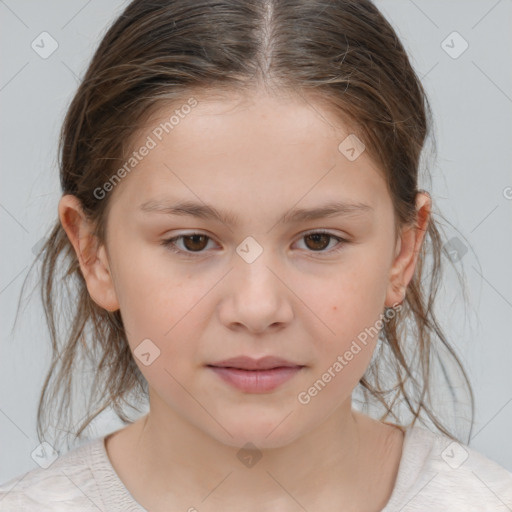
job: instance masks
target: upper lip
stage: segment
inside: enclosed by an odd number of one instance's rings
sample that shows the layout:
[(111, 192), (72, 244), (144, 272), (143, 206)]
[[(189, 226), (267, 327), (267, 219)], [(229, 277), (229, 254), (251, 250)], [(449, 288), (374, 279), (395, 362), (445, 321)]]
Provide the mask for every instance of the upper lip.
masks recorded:
[(209, 364), (208, 366), (223, 367), (228, 367), (249, 370), (264, 370), (281, 367), (298, 367), (303, 366), (278, 357), (270, 356), (266, 356), (259, 359), (255, 359), (247, 356), (240, 356), (228, 359)]

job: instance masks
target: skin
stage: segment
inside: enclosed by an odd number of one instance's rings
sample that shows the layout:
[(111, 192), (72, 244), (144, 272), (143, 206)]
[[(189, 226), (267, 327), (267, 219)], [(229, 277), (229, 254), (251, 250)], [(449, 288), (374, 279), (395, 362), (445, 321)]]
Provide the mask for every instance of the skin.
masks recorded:
[[(394, 209), (381, 172), (365, 152), (351, 162), (337, 148), (351, 130), (319, 105), (290, 96), (255, 93), (245, 97), (203, 99), (111, 192), (106, 246), (93, 243), (92, 229), (74, 196), (62, 196), (58, 214), (79, 258), (88, 291), (95, 302), (111, 312), (120, 308), (132, 353), (145, 338), (159, 348), (160, 354), (149, 366), (134, 358), (150, 387), (150, 413), (106, 438), (106, 447), (112, 465), (133, 497), (148, 510), (253, 511), (324, 511), (343, 506), (343, 510), (378, 511), (387, 503), (395, 483), (403, 442), (403, 431), (351, 410), (351, 394), (369, 364), (378, 337), (371, 338), (353, 358), (307, 405), (296, 399), (326, 372), (361, 332), (375, 324), (385, 308), (403, 301), (405, 288), (411, 280), (430, 214), (431, 202), (428, 193), (417, 194), (417, 225), (404, 226), (395, 245)], [(270, 393), (244, 393), (226, 384), (204, 365), (243, 353), (257, 358), (271, 353), (305, 366), (297, 375)], [(198, 200), (238, 216), (237, 226), (207, 219), (141, 212), (138, 207), (147, 200), (164, 198)], [(315, 207), (331, 199), (365, 203), (374, 209), (369, 213), (279, 225), (275, 223), (290, 209)], [(179, 249), (204, 252), (186, 258), (161, 245), (161, 240), (195, 231), (210, 237), (205, 242), (176, 241)], [(250, 264), (235, 251), (248, 235), (254, 238), (264, 251)], [(157, 124), (172, 114), (176, 106), (160, 108), (134, 143), (139, 148)], [(250, 468), (242, 464), (236, 453), (249, 441), (257, 447), (262, 458)], [(321, 228), (350, 241), (337, 253), (335, 237), (315, 242), (303, 234)]]

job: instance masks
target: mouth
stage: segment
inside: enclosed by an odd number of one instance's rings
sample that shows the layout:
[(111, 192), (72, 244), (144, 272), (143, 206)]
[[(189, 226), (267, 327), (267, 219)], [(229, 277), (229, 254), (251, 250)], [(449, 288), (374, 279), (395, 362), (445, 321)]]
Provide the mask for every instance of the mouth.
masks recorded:
[(257, 359), (246, 356), (239, 356), (232, 358), (209, 364), (208, 366), (224, 368), (230, 368), (244, 370), (270, 370), (278, 368), (289, 368), (302, 367), (303, 365), (275, 356), (267, 356)]
[(246, 393), (267, 393), (274, 390), (299, 373), (304, 366), (277, 357), (269, 356), (259, 359), (255, 359), (244, 356), (221, 361), (206, 366), (210, 369), (226, 383)]

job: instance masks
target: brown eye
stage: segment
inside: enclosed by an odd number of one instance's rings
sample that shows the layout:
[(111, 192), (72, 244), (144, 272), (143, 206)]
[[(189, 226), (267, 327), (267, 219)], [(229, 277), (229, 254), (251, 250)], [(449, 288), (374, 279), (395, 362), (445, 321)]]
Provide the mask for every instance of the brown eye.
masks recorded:
[(334, 236), (324, 233), (312, 233), (314, 234), (305, 235), (304, 238), (306, 240), (310, 240), (312, 244), (306, 244), (310, 249), (315, 250), (324, 250), (329, 244), (330, 239)]
[(201, 251), (206, 247), (208, 238), (206, 235), (198, 234), (194, 234), (192, 235), (187, 235), (183, 236), (183, 243), (186, 249), (192, 251)]
[(162, 241), (161, 244), (170, 250), (183, 256), (200, 256), (207, 253), (206, 248), (211, 239), (209, 236), (199, 233), (193, 233), (191, 234), (181, 235), (168, 239)]
[(305, 247), (304, 251), (311, 253), (318, 253), (320, 256), (332, 254), (342, 250), (349, 241), (333, 234), (329, 232), (319, 231), (305, 233), (299, 240)]

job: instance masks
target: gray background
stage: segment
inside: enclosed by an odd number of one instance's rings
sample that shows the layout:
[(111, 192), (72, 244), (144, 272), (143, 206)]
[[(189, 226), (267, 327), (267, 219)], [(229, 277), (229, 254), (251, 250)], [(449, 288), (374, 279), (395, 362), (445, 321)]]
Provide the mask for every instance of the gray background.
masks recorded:
[[(512, 341), (509, 333), (512, 326), (512, 218), (511, 127), (512, 99), (511, 51), (512, 47), (512, 0), (435, 0), (378, 0), (377, 5), (396, 28), (427, 91), (434, 110), (438, 157), (432, 170), (434, 206), (454, 225), (445, 229), (447, 238), (457, 238), (465, 245), (454, 246), (456, 262), (467, 274), (470, 308), (465, 318), (459, 297), (446, 298), (440, 314), (447, 333), (469, 371), (476, 397), (476, 424), (470, 446), (512, 471), (512, 371)], [(15, 331), (11, 333), (22, 282), (34, 257), (33, 251), (56, 218), (60, 192), (56, 162), (58, 133), (67, 106), (98, 42), (126, 2), (110, 0), (69, 1), (0, 0), (1, 71), (0, 82), (2, 179), (0, 210), (2, 266), (0, 276), (1, 339), (0, 376), (0, 483), (37, 466), (30, 454), (38, 445), (35, 427), (36, 406), (50, 352), (47, 330), (36, 288), (33, 299), (27, 303)], [(30, 45), (45, 30), (59, 43), (56, 51), (44, 60)], [(107, 433), (120, 427), (107, 413), (89, 431), (90, 438)], [(455, 30), (470, 46), (459, 56), (463, 41), (455, 36), (445, 39)]]

